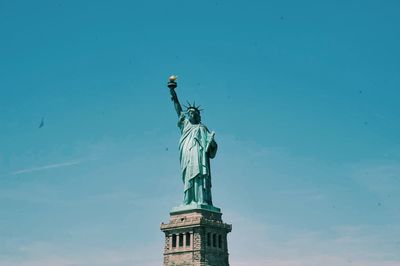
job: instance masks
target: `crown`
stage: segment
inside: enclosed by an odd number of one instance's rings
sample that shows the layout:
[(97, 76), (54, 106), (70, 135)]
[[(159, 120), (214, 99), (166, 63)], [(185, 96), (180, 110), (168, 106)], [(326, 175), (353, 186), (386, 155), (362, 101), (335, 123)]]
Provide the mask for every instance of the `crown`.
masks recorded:
[(187, 112), (191, 109), (196, 111), (200, 114), (201, 111), (203, 111), (203, 109), (200, 109), (200, 105), (198, 106), (197, 107), (194, 101), (192, 105), (191, 103), (187, 101), (188, 106), (184, 105), (185, 109), (186, 107), (186, 112)]

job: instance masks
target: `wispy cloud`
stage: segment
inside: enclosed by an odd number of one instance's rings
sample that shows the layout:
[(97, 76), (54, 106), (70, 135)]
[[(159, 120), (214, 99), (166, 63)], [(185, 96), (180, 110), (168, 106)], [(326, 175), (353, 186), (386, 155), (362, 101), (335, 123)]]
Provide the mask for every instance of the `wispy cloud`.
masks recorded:
[(84, 160), (76, 160), (72, 161), (64, 162), (62, 163), (52, 164), (41, 166), (24, 169), (18, 170), (11, 173), (12, 175), (23, 174), (40, 171), (47, 170), (51, 169), (64, 167), (76, 165), (80, 164), (84, 162)]
[(250, 265), (255, 266), (263, 266), (267, 265), (280, 266), (318, 266), (322, 265), (331, 266), (343, 266), (347, 265), (356, 266), (398, 266), (400, 261), (390, 260), (384, 260), (374, 261), (366, 259), (353, 260), (352, 258), (338, 256), (324, 255), (319, 255), (317, 256), (296, 258), (268, 259), (253, 259), (239, 260), (235, 262), (230, 262), (234, 266), (246, 266)]
[(146, 243), (143, 243), (142, 246), (126, 246), (119, 249), (114, 249), (103, 247), (91, 248), (87, 247), (79, 251), (64, 245), (61, 249), (59, 243), (51, 242), (40, 242), (36, 241), (16, 248), (20, 253), (20, 257), (0, 256), (0, 266), (85, 266), (89, 265), (94, 266), (129, 266), (133, 265), (148, 266), (156, 266), (162, 264), (162, 241)]
[(272, 265), (277, 266), (342, 266), (346, 265), (359, 266), (400, 266), (400, 258), (398, 250), (400, 246), (399, 236), (400, 232), (400, 226), (393, 224), (370, 225), (366, 224), (348, 225), (340, 225), (317, 229), (309, 229), (269, 223), (265, 219), (261, 220), (234, 212), (228, 211), (223, 215), (230, 218), (226, 222), (232, 222), (234, 230), (229, 235), (230, 262), (232, 266), (245, 266), (249, 265), (256, 266)]

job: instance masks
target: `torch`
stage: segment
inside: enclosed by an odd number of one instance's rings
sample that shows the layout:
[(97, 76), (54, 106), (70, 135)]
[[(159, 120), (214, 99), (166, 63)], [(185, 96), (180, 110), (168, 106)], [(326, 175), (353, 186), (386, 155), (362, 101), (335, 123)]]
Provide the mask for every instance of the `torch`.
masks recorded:
[(169, 81), (167, 86), (172, 90), (173, 90), (177, 87), (177, 83), (176, 82), (177, 76), (173, 75), (169, 77)]

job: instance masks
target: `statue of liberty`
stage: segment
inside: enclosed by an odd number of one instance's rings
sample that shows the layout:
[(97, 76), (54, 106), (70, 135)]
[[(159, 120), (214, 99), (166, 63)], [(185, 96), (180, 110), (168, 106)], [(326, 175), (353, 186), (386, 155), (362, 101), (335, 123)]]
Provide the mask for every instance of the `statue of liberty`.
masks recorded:
[(181, 134), (179, 142), (180, 162), (182, 174), (182, 178), (184, 185), (184, 194), (183, 205), (208, 205), (212, 206), (211, 185), (211, 180), (210, 159), (215, 157), (217, 150), (217, 144), (214, 139), (215, 133), (208, 130), (206, 126), (201, 123), (201, 109), (193, 103), (188, 105), (185, 111), (183, 111), (175, 91), (176, 85), (176, 76), (170, 76), (168, 84), (176, 112), (178, 116), (178, 124)]

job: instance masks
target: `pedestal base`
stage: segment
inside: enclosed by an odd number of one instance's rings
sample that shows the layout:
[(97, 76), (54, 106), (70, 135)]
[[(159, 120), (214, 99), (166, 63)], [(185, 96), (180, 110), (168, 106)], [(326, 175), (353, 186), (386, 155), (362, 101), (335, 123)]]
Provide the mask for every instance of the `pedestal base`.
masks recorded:
[(232, 230), (232, 226), (223, 222), (221, 217), (222, 215), (219, 208), (207, 205), (211, 210), (200, 208), (174, 208), (170, 215), (170, 220), (167, 224), (161, 223), (161, 230), (165, 233), (164, 266), (229, 266), (227, 235)]

